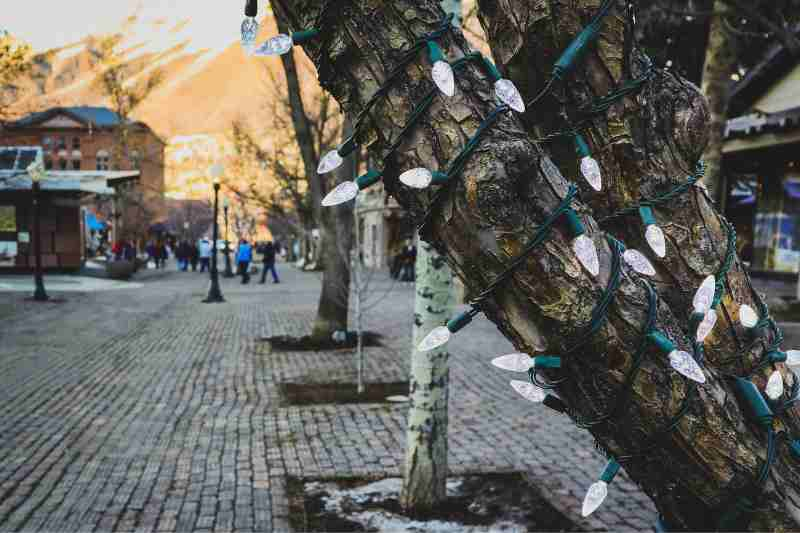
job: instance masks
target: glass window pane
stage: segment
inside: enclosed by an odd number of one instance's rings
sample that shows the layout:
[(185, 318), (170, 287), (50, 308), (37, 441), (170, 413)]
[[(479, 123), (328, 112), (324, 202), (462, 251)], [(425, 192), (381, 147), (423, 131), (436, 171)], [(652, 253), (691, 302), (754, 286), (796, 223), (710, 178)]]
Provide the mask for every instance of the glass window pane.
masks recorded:
[(0, 232), (17, 232), (16, 217), (15, 206), (0, 206)]

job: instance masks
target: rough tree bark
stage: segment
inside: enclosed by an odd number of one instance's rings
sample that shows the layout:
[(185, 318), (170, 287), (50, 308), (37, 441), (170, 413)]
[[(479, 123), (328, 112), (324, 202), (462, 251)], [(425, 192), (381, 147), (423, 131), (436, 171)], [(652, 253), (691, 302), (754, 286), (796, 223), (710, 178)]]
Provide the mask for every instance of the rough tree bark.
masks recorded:
[(428, 243), (420, 242), (415, 267), (415, 311), (413, 332), (410, 377), (410, 402), (407, 426), (406, 447), (401, 504), (410, 515), (424, 515), (445, 499), (448, 468), (447, 458), (448, 442), (447, 438), (448, 418), (449, 353), (447, 344), (427, 352), (420, 352), (414, 349), (430, 331), (450, 319), (453, 306), (452, 274), (444, 258)]
[[(604, 238), (604, 230), (647, 254), (636, 220), (614, 219), (598, 224), (608, 213), (686, 181), (707, 142), (707, 109), (698, 88), (668, 73), (657, 72), (644, 88), (593, 121), (587, 137), (604, 173), (604, 191), (593, 194), (576, 172), (577, 158), (562, 147), (552, 147), (561, 172), (532, 136), (564, 125), (544, 102), (521, 120), (507, 113), (489, 129), (421, 235), (445, 254), (452, 269), (476, 295), (517, 256), (547, 215), (560, 203), (571, 180), (580, 187), (582, 200), (574, 203), (599, 251), (601, 274), (592, 279), (575, 259), (565, 227), (558, 225), (546, 241), (481, 307), (518, 350), (530, 353), (563, 353), (579, 336), (608, 280), (612, 254)], [(734, 493), (757, 477), (765, 456), (765, 441), (759, 429), (747, 420), (721, 371), (738, 372), (754, 366), (764, 348), (758, 344), (743, 352), (742, 329), (736, 325), (740, 303), (755, 307), (746, 276), (737, 260), (726, 280), (720, 320), (706, 344), (706, 384), (699, 386), (686, 416), (647, 453), (625, 462), (625, 470), (653, 499), (670, 527), (709, 530)], [(322, 38), (305, 46), (317, 66), (319, 79), (347, 111), (357, 114), (413, 40), (436, 27), (443, 14), (435, 0), (355, 0), (336, 2), (335, 13), (324, 18)], [(668, 237), (668, 257), (656, 262), (659, 298), (657, 327), (685, 350), (692, 295), (704, 277), (720, 269), (727, 236), (703, 190), (694, 186), (678, 200), (655, 211)], [(600, 1), (481, 0), (481, 17), (498, 64), (529, 98), (543, 84), (558, 53), (590, 18)], [(556, 389), (575, 415), (591, 419), (605, 412), (619, 391), (639, 342), (647, 307), (646, 294), (635, 273), (626, 270), (604, 325), (579, 354), (563, 358), (560, 375), (567, 377)], [(435, 193), (402, 188), (397, 178), (401, 171), (418, 166), (444, 170), (494, 106), (492, 84), (478, 67), (470, 65), (458, 72), (455, 96), (438, 100), (383, 167), (386, 187), (419, 221)], [(598, 443), (614, 457), (637, 452), (648, 437), (659, 432), (678, 409), (689, 387), (657, 350), (649, 348), (631, 392), (631, 401), (623, 419), (591, 427)], [(566, 92), (556, 89), (574, 110), (626, 79), (640, 75), (648, 62), (632, 41), (626, 1), (620, 0), (604, 25), (598, 44), (569, 78)], [(398, 134), (411, 110), (431, 86), (429, 61), (421, 54), (370, 113), (370, 121), (357, 138), (380, 160)], [(800, 472), (786, 446), (781, 447), (764, 489), (769, 497), (745, 527), (775, 530), (796, 528), (800, 517)], [(297, 30), (313, 23), (321, 10), (319, 2), (278, 0), (282, 13)], [(469, 52), (463, 36), (456, 30), (438, 40), (451, 61)], [(789, 411), (784, 429), (797, 435), (797, 416)], [(778, 365), (788, 386), (795, 380), (783, 365)], [(753, 379), (763, 389), (766, 369)]]
[(716, 0), (714, 4), (714, 15), (711, 20), (702, 78), (701, 88), (708, 102), (710, 116), (708, 142), (703, 157), (706, 164), (706, 174), (703, 180), (709, 190), (709, 194), (717, 203), (719, 209), (724, 211), (725, 203), (726, 182), (723, 173), (723, 156), (722, 151), (727, 115), (728, 94), (731, 81), (730, 77), (736, 65), (736, 37), (726, 28), (725, 19), (730, 9), (724, 0)]
[[(324, 267), (322, 287), (316, 316), (313, 324), (311, 336), (315, 339), (328, 339), (334, 331), (347, 329), (350, 276), (348, 260), (349, 253), (342, 254), (339, 250), (348, 250), (352, 244), (352, 206), (340, 206), (326, 212), (321, 209), (321, 200), (329, 189), (326, 178), (317, 174), (316, 169), (319, 155), (315, 147), (312, 129), (302, 99), (296, 65), (292, 52), (281, 56), (282, 63), (287, 81), (287, 87), (293, 124), (311, 194), (313, 219), (318, 224), (320, 254)], [(336, 175), (352, 179), (353, 168), (352, 164), (345, 164)], [(288, 27), (284, 17), (276, 16), (278, 31), (282, 33), (288, 33)]]

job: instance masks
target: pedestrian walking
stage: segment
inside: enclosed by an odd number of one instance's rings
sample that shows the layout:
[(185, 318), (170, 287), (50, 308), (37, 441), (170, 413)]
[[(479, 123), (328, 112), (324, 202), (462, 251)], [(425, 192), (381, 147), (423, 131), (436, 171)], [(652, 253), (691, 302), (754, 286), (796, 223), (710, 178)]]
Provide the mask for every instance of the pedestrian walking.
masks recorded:
[(242, 276), (242, 284), (246, 284), (250, 282), (249, 266), (252, 259), (252, 248), (246, 239), (241, 239), (237, 251), (236, 259)]
[(203, 237), (198, 246), (198, 253), (201, 267), (200, 272), (204, 272), (210, 269), (210, 260), (212, 251), (212, 247), (210, 242), (207, 237)]
[(414, 281), (414, 272), (415, 262), (417, 254), (417, 250), (411, 239), (408, 239), (406, 245), (401, 252), (402, 256), (402, 272), (400, 276), (400, 281), (410, 282)]
[(187, 240), (182, 240), (178, 246), (176, 252), (176, 257), (178, 260), (178, 268), (182, 271), (187, 272), (189, 263), (191, 256), (191, 248)]
[(194, 243), (190, 243), (190, 258), (189, 260), (192, 268), (192, 272), (196, 272), (198, 264), (199, 258), (199, 251), (197, 245)]
[(269, 241), (260, 247), (259, 252), (263, 257), (263, 269), (260, 284), (265, 284), (266, 282), (267, 271), (270, 271), (275, 284), (280, 283), (280, 281), (275, 267), (276, 251), (275, 247), (271, 241)]

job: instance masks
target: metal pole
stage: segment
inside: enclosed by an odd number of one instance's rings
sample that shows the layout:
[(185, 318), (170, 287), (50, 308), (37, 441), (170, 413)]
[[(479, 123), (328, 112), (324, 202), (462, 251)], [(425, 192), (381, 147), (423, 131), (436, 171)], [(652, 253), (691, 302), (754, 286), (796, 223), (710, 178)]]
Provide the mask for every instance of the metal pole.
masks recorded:
[(48, 301), (48, 296), (45, 290), (43, 279), (41, 255), (40, 230), (40, 214), (39, 203), (40, 183), (35, 179), (32, 184), (32, 196), (34, 227), (34, 239), (35, 269), (35, 291), (33, 297), (33, 301)]
[(218, 194), (220, 187), (219, 183), (215, 181), (214, 186), (214, 219), (213, 230), (212, 253), (210, 274), (211, 284), (207, 297), (202, 303), (218, 303), (225, 302), (220, 288), (217, 266), (218, 215)]
[(225, 247), (224, 251), (225, 259), (225, 271), (223, 276), (226, 278), (233, 278), (234, 276), (232, 269), (230, 254), (230, 245), (228, 237), (228, 229), (229, 225), (228, 220), (228, 207), (226, 204), (223, 208), (225, 225)]

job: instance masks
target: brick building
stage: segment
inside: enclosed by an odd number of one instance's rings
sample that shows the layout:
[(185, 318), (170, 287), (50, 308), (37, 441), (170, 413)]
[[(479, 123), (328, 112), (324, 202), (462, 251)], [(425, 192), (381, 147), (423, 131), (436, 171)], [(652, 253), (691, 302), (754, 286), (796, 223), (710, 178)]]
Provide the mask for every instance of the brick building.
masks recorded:
[[(144, 123), (131, 121), (123, 126), (120, 116), (106, 107), (56, 107), (41, 112), (33, 113), (13, 122), (0, 125), (0, 146), (43, 146), (46, 169), (56, 171), (123, 171), (140, 170), (139, 181), (119, 190), (113, 206), (99, 198), (93, 209), (110, 220), (114, 229), (114, 238), (144, 239), (152, 225), (166, 221), (164, 197), (165, 181), (165, 143)], [(128, 140), (121, 143), (123, 136)]]

